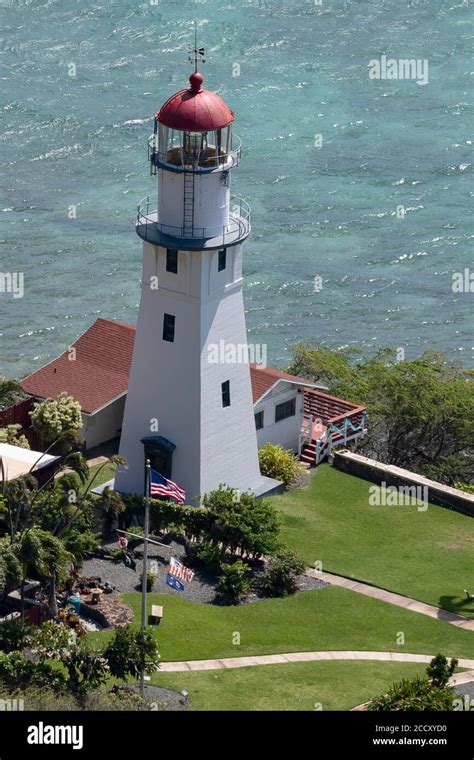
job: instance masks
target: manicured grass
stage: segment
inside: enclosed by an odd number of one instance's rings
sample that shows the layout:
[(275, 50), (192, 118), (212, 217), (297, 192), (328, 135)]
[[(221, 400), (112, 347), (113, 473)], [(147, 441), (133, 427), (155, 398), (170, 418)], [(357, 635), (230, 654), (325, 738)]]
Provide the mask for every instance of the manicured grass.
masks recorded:
[[(474, 637), (472, 633), (450, 625), (341, 588), (328, 587), (320, 590), (302, 592), (287, 598), (266, 600), (234, 607), (223, 607), (200, 604), (184, 600), (178, 596), (151, 594), (148, 598), (149, 610), (152, 604), (164, 605), (164, 616), (160, 625), (154, 628), (163, 661), (205, 659), (298, 651), (337, 650), (359, 650), (392, 651), (432, 654), (440, 652), (451, 656), (474, 658)], [(133, 607), (137, 625), (140, 619), (140, 593), (124, 594), (123, 599)], [(90, 636), (101, 644), (111, 636), (109, 630)], [(397, 637), (401, 631), (405, 636), (405, 645), (397, 645)], [(235, 644), (235, 634), (240, 634), (240, 645)]]
[(110, 463), (101, 463), (94, 465), (89, 468), (89, 476), (86, 484), (82, 490), (84, 491), (88, 484), (100, 469), (100, 473), (94, 481), (92, 487), (93, 488), (114, 478), (115, 476), (115, 466)]
[(376, 662), (330, 661), (263, 666), (216, 671), (175, 673), (159, 673), (152, 676), (151, 683), (178, 691), (187, 690), (189, 697), (191, 710), (300, 710), (311, 711), (316, 709), (329, 710), (349, 710), (386, 690), (389, 685), (404, 678), (410, 679), (426, 673), (426, 665)]
[(324, 570), (355, 578), (444, 608), (474, 618), (474, 603), (467, 600), (464, 589), (474, 592), (474, 519), (438, 506), (430, 504), (426, 511), (418, 511), (417, 506), (370, 506), (369, 501), (369, 482), (343, 473), (323, 464), (306, 488), (293, 490), (271, 500), (281, 515), (283, 541), (301, 555), (310, 567), (320, 560)]

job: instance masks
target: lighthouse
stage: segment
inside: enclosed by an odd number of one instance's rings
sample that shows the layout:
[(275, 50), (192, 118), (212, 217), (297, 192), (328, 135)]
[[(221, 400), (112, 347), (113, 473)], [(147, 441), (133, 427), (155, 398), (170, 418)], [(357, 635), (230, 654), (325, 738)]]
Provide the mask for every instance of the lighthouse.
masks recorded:
[[(279, 483), (260, 474), (249, 365), (235, 348), (247, 344), (242, 288), (242, 262), (244, 242), (250, 233), (250, 208), (244, 200), (231, 195), (231, 175), (240, 158), (240, 140), (233, 134), (234, 114), (218, 95), (204, 88), (202, 74), (195, 69), (189, 80), (189, 86), (170, 97), (155, 115), (154, 134), (149, 141), (150, 169), (159, 182), (157, 192), (139, 204), (135, 231), (143, 241), (143, 263), (140, 306), (119, 451), (128, 464), (117, 471), (115, 489), (122, 493), (143, 493), (146, 458), (151, 460), (152, 468), (185, 489), (187, 503), (198, 503), (201, 496), (223, 484), (259, 495), (273, 490)], [(219, 350), (222, 346), (231, 348), (230, 352)]]

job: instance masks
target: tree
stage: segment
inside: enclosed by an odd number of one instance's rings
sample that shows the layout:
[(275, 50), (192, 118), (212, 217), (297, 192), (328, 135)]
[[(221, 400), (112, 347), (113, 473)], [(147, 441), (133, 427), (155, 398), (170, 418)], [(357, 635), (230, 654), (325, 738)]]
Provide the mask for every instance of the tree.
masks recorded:
[(21, 582), (22, 574), (22, 567), (17, 557), (13, 551), (9, 540), (5, 538), (0, 539), (0, 593), (4, 593), (14, 588)]
[(356, 362), (347, 352), (332, 352), (327, 349), (312, 349), (301, 345), (294, 348), (294, 359), (287, 371), (297, 372), (310, 380), (322, 380), (328, 384), (331, 392), (350, 401), (367, 406), (369, 417), (368, 435), (358, 444), (361, 452), (382, 462), (407, 468), (450, 485), (458, 481), (470, 482), (474, 475), (474, 397), (471, 373), (438, 351), (427, 351), (417, 359), (400, 361), (396, 350), (385, 349), (370, 358), (360, 353)]
[(152, 632), (146, 629), (137, 631), (130, 626), (124, 626), (116, 630), (112, 639), (105, 649), (103, 654), (108, 663), (111, 675), (122, 680), (126, 681), (129, 676), (137, 678), (141, 675), (142, 670), (149, 673), (158, 671), (160, 657), (155, 639)]
[(35, 527), (32, 527), (18, 534), (12, 546), (12, 550), (22, 567), (21, 580), (21, 611), (23, 620), (25, 605), (24, 593), (25, 581), (29, 574), (33, 573), (50, 579), (50, 591), (49, 598), (51, 614), (55, 617), (57, 613), (56, 592), (56, 582), (58, 577), (64, 577), (67, 572), (67, 567), (73, 558), (65, 548), (62, 541), (57, 537), (48, 532)]
[(438, 653), (431, 661), (427, 669), (427, 676), (431, 679), (431, 683), (435, 686), (443, 688), (447, 685), (449, 680), (453, 674), (458, 664), (458, 660), (453, 657), (449, 663), (448, 659), (443, 655)]
[(280, 445), (268, 443), (259, 449), (259, 464), (262, 475), (282, 481), (286, 487), (297, 480), (298, 476), (303, 470), (303, 469), (296, 456), (290, 451), (285, 449)]
[(33, 409), (30, 413), (32, 426), (34, 430), (38, 435), (43, 444), (49, 444), (53, 442), (66, 432), (72, 432), (77, 434), (82, 427), (82, 417), (80, 404), (65, 392), (59, 394), (56, 399), (51, 399), (35, 404)]
[(4, 428), (0, 428), (0, 443), (5, 443), (17, 446), (21, 448), (29, 449), (30, 447), (29, 443), (27, 439), (24, 435), (20, 435), (19, 432), (21, 429), (21, 425), (17, 424), (10, 424)]
[(0, 410), (7, 408), (23, 397), (25, 396), (18, 382), (16, 381), (0, 377)]
[(112, 526), (117, 517), (125, 511), (125, 505), (120, 495), (115, 491), (107, 486), (103, 490), (101, 496), (96, 501), (96, 505), (102, 512), (103, 519), (102, 526), (102, 534), (105, 539), (109, 536)]
[(41, 626), (34, 634), (32, 644), (32, 651), (42, 664), (52, 659), (57, 660), (64, 666), (68, 675), (67, 679), (63, 684), (67, 691), (73, 694), (81, 705), (90, 690), (98, 688), (105, 683), (109, 671), (109, 667), (106, 659), (103, 655), (89, 648), (86, 642), (77, 639), (67, 627), (55, 621), (49, 621)]

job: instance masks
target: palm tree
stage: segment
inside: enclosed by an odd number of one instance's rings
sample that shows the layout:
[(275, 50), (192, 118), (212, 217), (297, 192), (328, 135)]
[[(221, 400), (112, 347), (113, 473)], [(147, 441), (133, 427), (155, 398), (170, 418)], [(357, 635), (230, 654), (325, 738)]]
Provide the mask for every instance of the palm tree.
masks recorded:
[(25, 602), (24, 593), (25, 581), (29, 574), (33, 573), (50, 579), (50, 591), (49, 595), (50, 611), (53, 617), (57, 616), (56, 587), (57, 577), (66, 573), (68, 563), (73, 561), (73, 556), (66, 550), (62, 541), (57, 537), (46, 531), (33, 527), (17, 535), (12, 546), (12, 550), (20, 563), (22, 568), (21, 577), (21, 614), (24, 621)]

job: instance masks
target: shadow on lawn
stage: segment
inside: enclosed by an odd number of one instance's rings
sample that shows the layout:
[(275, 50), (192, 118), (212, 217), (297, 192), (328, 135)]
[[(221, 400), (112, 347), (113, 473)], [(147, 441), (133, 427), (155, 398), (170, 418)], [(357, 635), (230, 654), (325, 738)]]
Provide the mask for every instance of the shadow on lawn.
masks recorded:
[(474, 615), (474, 601), (466, 597), (440, 596), (439, 599), (439, 607), (446, 610), (465, 616), (469, 614)]

